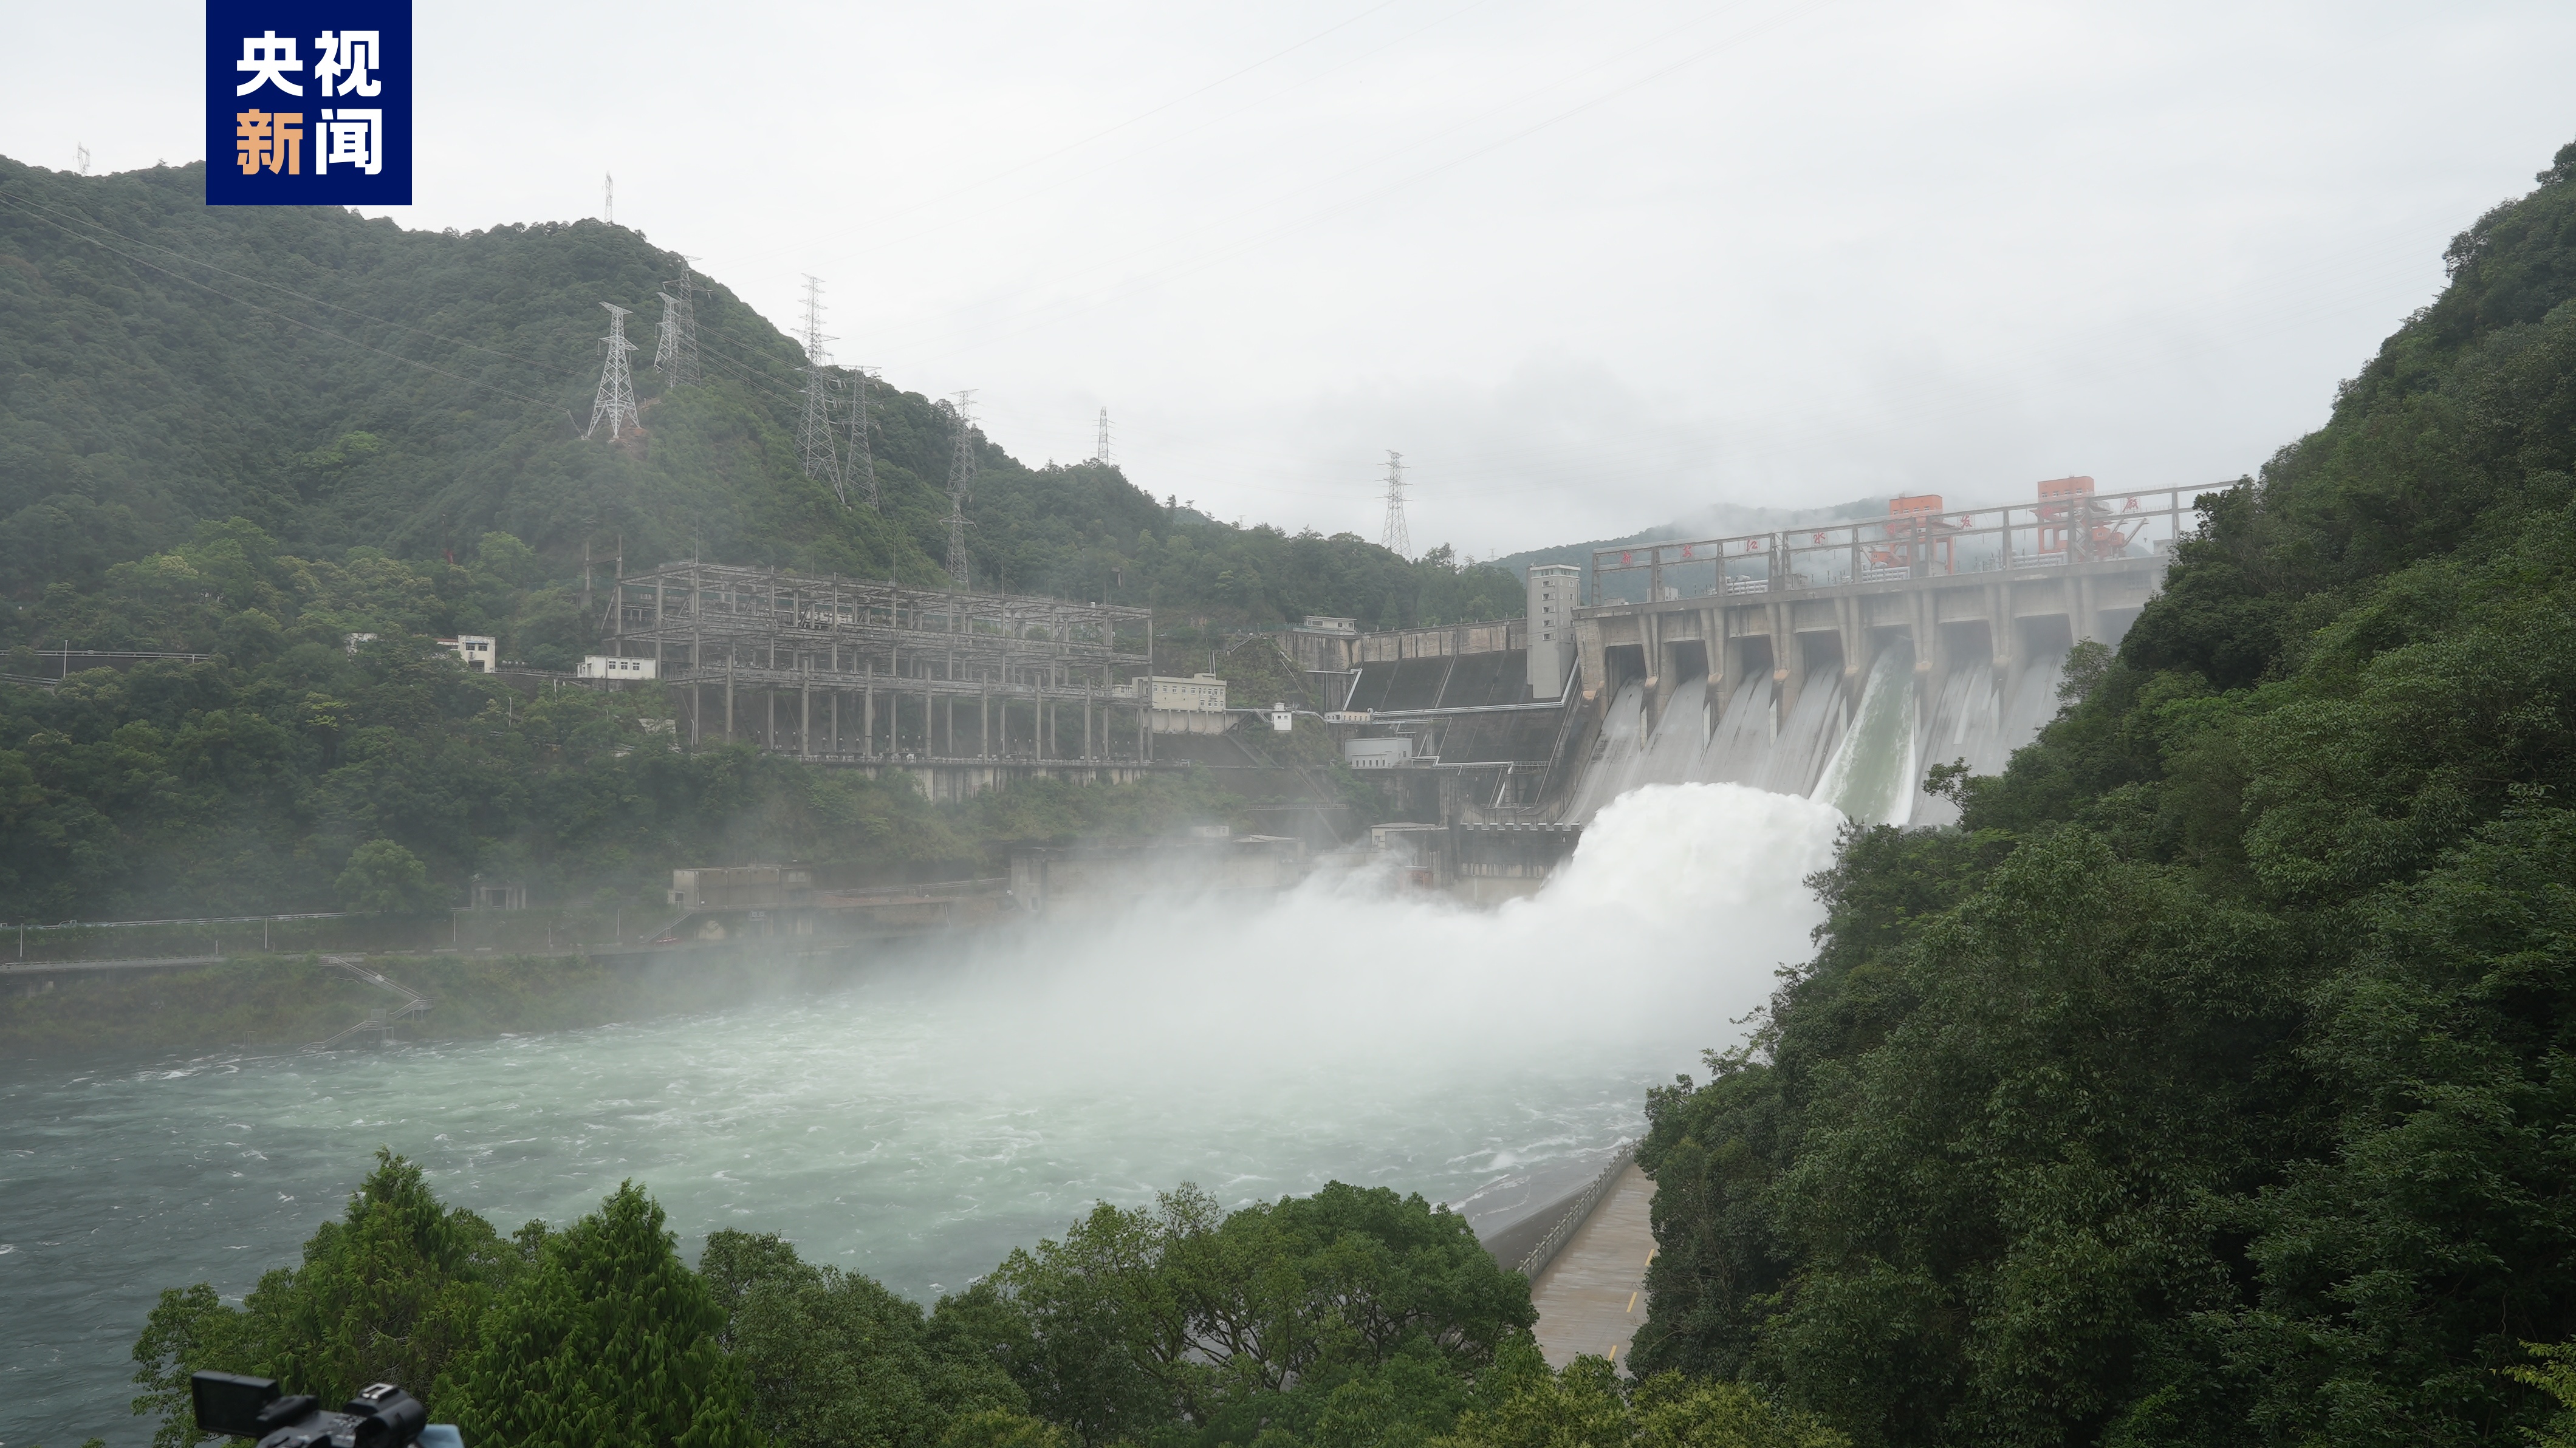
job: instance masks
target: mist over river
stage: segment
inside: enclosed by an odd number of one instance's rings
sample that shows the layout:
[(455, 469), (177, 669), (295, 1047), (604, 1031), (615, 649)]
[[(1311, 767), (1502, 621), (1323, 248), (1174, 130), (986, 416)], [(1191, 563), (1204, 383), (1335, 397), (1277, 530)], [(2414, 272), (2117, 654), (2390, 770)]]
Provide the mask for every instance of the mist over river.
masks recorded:
[(128, 1414), (131, 1343), (159, 1290), (204, 1280), (236, 1299), (340, 1208), (382, 1144), (422, 1162), (442, 1200), (477, 1210), (505, 1232), (533, 1216), (565, 1223), (628, 1177), (650, 1186), (692, 1260), (705, 1233), (724, 1226), (785, 1233), (807, 1257), (870, 1274), (925, 1303), (991, 1269), (1011, 1247), (1057, 1233), (1096, 1199), (1134, 1205), (1186, 1179), (1232, 1204), (1310, 1191), (1333, 1178), (1418, 1192), (1496, 1224), (1561, 1190), (1642, 1125), (1643, 1092), (1737, 1038), (1782, 964), (1804, 959), (1819, 910), (1800, 878), (1828, 863), (1839, 813), (1811, 801), (1724, 784), (1642, 788), (1603, 809), (1577, 855), (1540, 896), (1485, 913), (1391, 892), (1376, 878), (1320, 880), (1258, 909), (1173, 901), (1108, 921), (1001, 934), (869, 973), (834, 993), (751, 1001), (724, 1012), (490, 1041), (247, 1059), (6, 1063), (0, 1070), (0, 1445), (144, 1442), (150, 1425)]

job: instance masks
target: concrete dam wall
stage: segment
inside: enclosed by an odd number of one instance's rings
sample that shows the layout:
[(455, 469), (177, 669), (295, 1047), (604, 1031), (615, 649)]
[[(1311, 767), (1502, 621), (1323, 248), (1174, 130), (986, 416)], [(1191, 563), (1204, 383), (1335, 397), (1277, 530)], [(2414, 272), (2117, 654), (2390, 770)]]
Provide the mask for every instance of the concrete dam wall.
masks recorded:
[(2003, 671), (1984, 658), (1958, 662), (1942, 675), (1917, 670), (1909, 642), (1886, 641), (1859, 676), (1833, 672), (1810, 684), (1786, 712), (1769, 706), (1773, 680), (1757, 676), (1740, 681), (1722, 706), (1701, 677), (1684, 679), (1678, 701), (1653, 716), (1647, 682), (1633, 679), (1619, 687), (1607, 708), (1595, 747), (1564, 818), (1587, 823), (1610, 801), (1644, 784), (1733, 783), (1830, 803), (1852, 819), (1891, 824), (1937, 824), (1955, 821), (1955, 806), (1920, 791), (1923, 774), (1931, 765), (1964, 759), (1976, 774), (1994, 774), (2055, 715), (2066, 651), (2054, 649)]

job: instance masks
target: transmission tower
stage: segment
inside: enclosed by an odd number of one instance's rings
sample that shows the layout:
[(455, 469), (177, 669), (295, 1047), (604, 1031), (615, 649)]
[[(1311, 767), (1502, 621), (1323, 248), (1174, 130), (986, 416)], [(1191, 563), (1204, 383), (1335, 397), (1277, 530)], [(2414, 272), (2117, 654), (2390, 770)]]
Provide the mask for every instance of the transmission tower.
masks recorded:
[(604, 173), (604, 221), (609, 225), (614, 226), (614, 189), (613, 174)]
[(1403, 557), (1410, 557), (1409, 533), (1404, 512), (1404, 483), (1401, 453), (1390, 450), (1384, 497), (1386, 509), (1384, 517), (1382, 542), (1387, 549)]
[(659, 293), (664, 305), (661, 334), (654, 365), (665, 373), (666, 384), (673, 387), (703, 385), (695, 319), (693, 272), (686, 264), (695, 258), (680, 256), (684, 264), (681, 275), (672, 282), (672, 293)]
[(1107, 411), (1104, 407), (1099, 410), (1097, 424), (1095, 452), (1092, 459), (1094, 463), (1105, 466), (1112, 462), (1111, 434)]
[(845, 507), (848, 499), (838, 464), (829, 413), (830, 382), (825, 375), (825, 343), (831, 339), (821, 333), (820, 281), (809, 274), (807, 278), (801, 341), (806, 353), (805, 407), (798, 435), (804, 470), (809, 477), (828, 482)]
[(965, 544), (962, 506), (975, 475), (976, 462), (972, 436), (972, 390), (963, 390), (955, 394), (950, 409), (952, 424), (952, 459), (949, 477), (949, 493), (952, 506), (947, 535), (947, 572), (961, 588), (968, 584), (969, 561)]
[(611, 316), (611, 332), (605, 339), (607, 358), (595, 398), (593, 414), (585, 438), (593, 436), (604, 419), (610, 427), (613, 442), (625, 427), (640, 427), (633, 391), (627, 354), (635, 349), (623, 335), (623, 321), (630, 311), (602, 301), (601, 305)]
[(853, 369), (850, 381), (852, 396), (849, 456), (858, 478), (864, 499), (871, 508), (881, 510), (880, 492), (873, 471), (872, 451), (868, 435), (869, 428), (867, 390), (875, 375), (875, 369), (861, 367)]

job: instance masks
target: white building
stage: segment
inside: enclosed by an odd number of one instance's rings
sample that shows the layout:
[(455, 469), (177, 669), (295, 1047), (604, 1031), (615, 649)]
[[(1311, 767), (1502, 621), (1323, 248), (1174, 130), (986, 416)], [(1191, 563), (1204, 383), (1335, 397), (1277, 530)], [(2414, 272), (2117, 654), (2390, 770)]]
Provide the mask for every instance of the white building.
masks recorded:
[(1543, 564), (1530, 566), (1527, 577), (1527, 679), (1533, 699), (1560, 698), (1577, 652), (1572, 612), (1580, 596), (1581, 569), (1575, 565)]
[(1188, 677), (1142, 676), (1134, 681), (1135, 698), (1148, 705), (1149, 725), (1155, 733), (1223, 733), (1229, 726), (1226, 680), (1217, 675), (1202, 673)]
[(497, 671), (497, 652), (495, 639), (488, 636), (461, 635), (456, 637), (436, 640), (438, 644), (458, 654), (470, 669), (488, 674)]
[(647, 680), (658, 678), (658, 660), (593, 655), (585, 657), (577, 669), (577, 677), (584, 679)]

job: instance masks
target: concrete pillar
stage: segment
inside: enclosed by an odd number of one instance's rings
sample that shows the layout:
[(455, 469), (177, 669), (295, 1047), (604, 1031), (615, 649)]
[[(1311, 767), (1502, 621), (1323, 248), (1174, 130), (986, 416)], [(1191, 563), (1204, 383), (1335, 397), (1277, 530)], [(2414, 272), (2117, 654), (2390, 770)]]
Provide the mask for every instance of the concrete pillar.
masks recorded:
[(2100, 634), (2096, 597), (2098, 580), (2090, 574), (2073, 574), (2070, 568), (2070, 575), (2066, 581), (2071, 595), (2069, 599), (2071, 632), (2075, 640), (2099, 640)]
[(1643, 689), (1643, 726), (1648, 733), (1659, 725), (1669, 691), (1671, 673), (1668, 660), (1664, 657), (1664, 618), (1650, 607), (1638, 616), (1644, 666), (1648, 670)]
[(862, 701), (862, 755), (874, 755), (874, 696), (872, 675), (864, 687)]
[(810, 669), (801, 682), (800, 695), (800, 726), (799, 749), (800, 755), (809, 755), (813, 753), (811, 745), (811, 681)]
[[(1854, 595), (1837, 598), (1837, 629), (1842, 655), (1842, 676), (1848, 684), (1856, 681), (1867, 661), (1866, 631), (1862, 624), (1862, 600)], [(1846, 698), (1857, 698), (1856, 693), (1847, 690)]]
[(1986, 602), (1991, 664), (2000, 685), (2013, 668), (2017, 651), (2017, 640), (2009, 610), (2009, 585), (1998, 581), (1986, 588)]
[(990, 758), (995, 754), (991, 737), (993, 715), (992, 698), (989, 687), (979, 694), (979, 756)]
[(1603, 686), (1606, 679), (1606, 659), (1599, 619), (1589, 617), (1576, 620), (1575, 632), (1583, 700), (1599, 709), (1607, 709), (1607, 692)]
[(1707, 665), (1707, 703), (1711, 719), (1721, 718), (1736, 686), (1739, 667), (1733, 659), (1726, 635), (1726, 611), (1721, 605), (1701, 609), (1701, 634)]
[(728, 743), (733, 741), (735, 732), (734, 711), (734, 672), (733, 663), (729, 650), (724, 695), (725, 702), (724, 717), (724, 738)]
[(1773, 653), (1773, 668), (1775, 727), (1785, 725), (1795, 708), (1805, 680), (1804, 653), (1790, 627), (1790, 607), (1782, 601), (1767, 604)]

